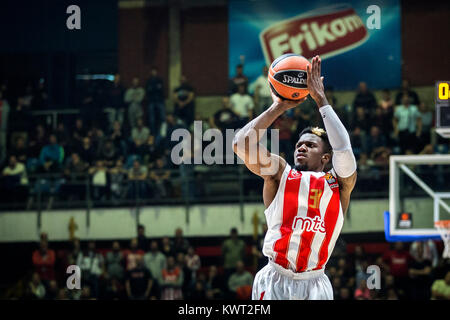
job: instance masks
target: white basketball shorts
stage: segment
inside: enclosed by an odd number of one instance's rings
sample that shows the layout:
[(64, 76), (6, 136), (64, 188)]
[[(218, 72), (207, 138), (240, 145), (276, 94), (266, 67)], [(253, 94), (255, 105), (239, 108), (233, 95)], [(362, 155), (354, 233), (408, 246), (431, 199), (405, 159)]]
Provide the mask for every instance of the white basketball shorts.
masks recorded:
[(272, 261), (268, 261), (270, 262), (256, 274), (253, 285), (252, 292), (252, 300), (333, 300), (333, 290), (329, 279), (325, 274), (323, 269), (299, 273), (295, 273), (291, 270), (285, 269)]

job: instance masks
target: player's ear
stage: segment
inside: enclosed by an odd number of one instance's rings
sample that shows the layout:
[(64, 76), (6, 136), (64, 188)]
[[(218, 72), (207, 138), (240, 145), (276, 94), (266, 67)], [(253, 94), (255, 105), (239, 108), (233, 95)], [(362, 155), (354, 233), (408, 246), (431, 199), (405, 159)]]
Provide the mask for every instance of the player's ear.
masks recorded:
[(331, 160), (331, 154), (329, 153), (324, 153), (322, 156), (321, 160), (323, 165), (324, 165), (328, 164)]

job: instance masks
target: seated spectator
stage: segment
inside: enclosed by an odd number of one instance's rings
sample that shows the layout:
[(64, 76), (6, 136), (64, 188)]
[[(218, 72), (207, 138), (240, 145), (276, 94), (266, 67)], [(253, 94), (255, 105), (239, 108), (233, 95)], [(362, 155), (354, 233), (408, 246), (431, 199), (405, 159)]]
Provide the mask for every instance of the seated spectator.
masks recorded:
[(233, 94), (237, 92), (240, 85), (244, 86), (245, 92), (247, 92), (248, 86), (248, 80), (247, 76), (244, 75), (243, 71), (244, 65), (240, 64), (236, 66), (236, 75), (231, 79), (230, 88), (230, 94)]
[(213, 300), (221, 299), (224, 297), (223, 294), (225, 287), (223, 279), (223, 277), (218, 274), (217, 266), (213, 265), (209, 268), (206, 285), (208, 299)]
[(170, 181), (170, 172), (165, 166), (164, 159), (159, 157), (156, 161), (156, 166), (150, 173), (149, 177), (155, 193), (155, 196), (159, 198), (166, 198), (170, 193), (171, 186)]
[(418, 148), (420, 148), (419, 143), (419, 137), (421, 136), (422, 128), (421, 114), (418, 110), (416, 105), (410, 104), (410, 99), (408, 95), (404, 95), (402, 100), (402, 104), (396, 106), (393, 119), (394, 135), (398, 140), (398, 144), (400, 148), (402, 153), (406, 153), (406, 151), (419, 152)]
[(179, 142), (175, 141), (172, 141), (171, 138), (173, 132), (178, 129), (186, 127), (182, 120), (173, 114), (167, 114), (165, 122), (161, 124), (160, 135), (157, 137), (155, 142), (157, 146), (161, 146), (163, 150), (165, 150), (168, 155), (172, 149)]
[(49, 283), (49, 286), (47, 290), (46, 289), (45, 300), (56, 300), (58, 294), (59, 288), (58, 289), (58, 284), (55, 280), (51, 280)]
[(160, 284), (162, 280), (162, 271), (166, 266), (166, 256), (158, 250), (158, 242), (153, 240), (150, 245), (150, 251), (144, 255), (144, 264), (150, 271), (157, 283)]
[(410, 85), (408, 80), (404, 79), (403, 81), (402, 79), (402, 85), (400, 91), (396, 94), (395, 103), (397, 105), (399, 105), (403, 103), (403, 96), (406, 94), (410, 99), (410, 103), (417, 106), (421, 103), (417, 94), (417, 93), (410, 88)]
[(122, 159), (119, 159), (115, 162), (115, 166), (109, 170), (110, 188), (111, 197), (113, 201), (125, 198), (126, 192), (126, 187), (125, 185), (128, 174), (127, 170), (124, 168)]
[(104, 262), (104, 256), (96, 251), (96, 246), (94, 241), (89, 241), (87, 249), (83, 254), (80, 266), (83, 275), (82, 280), (82, 286), (88, 285), (91, 289), (93, 297), (97, 297), (99, 292), (99, 278), (104, 272), (105, 267)]
[(20, 136), (18, 136), (11, 147), (9, 154), (15, 156), (18, 162), (25, 164), (27, 163), (28, 151), (28, 149), (26, 145), (24, 137)]
[(450, 300), (450, 272), (449, 270), (446, 274), (444, 279), (438, 279), (433, 282), (431, 289), (432, 300)]
[(64, 159), (64, 149), (58, 144), (56, 136), (52, 133), (49, 138), (49, 144), (43, 147), (39, 157), (40, 163), (44, 172), (58, 172), (61, 168), (62, 163)]
[(186, 76), (182, 75), (180, 79), (180, 86), (174, 89), (173, 97), (175, 102), (174, 113), (177, 117), (183, 121), (186, 127), (190, 127), (194, 120), (195, 110), (195, 93), (193, 88), (188, 82)]
[(98, 151), (104, 142), (105, 138), (105, 136), (104, 132), (101, 128), (101, 127), (95, 124), (93, 125), (92, 125), (87, 135), (90, 139), (95, 151), (97, 156)]
[(230, 103), (233, 111), (239, 118), (241, 123), (239, 127), (243, 125), (246, 122), (253, 119), (253, 115), (254, 103), (252, 98), (246, 91), (245, 85), (238, 85), (238, 91), (230, 97)]
[(81, 159), (85, 162), (90, 165), (93, 165), (96, 158), (96, 150), (92, 143), (91, 138), (90, 138), (86, 136), (82, 140), (82, 144), (77, 147), (76, 151), (79, 155)]
[(153, 285), (153, 278), (151, 273), (144, 265), (142, 257), (138, 257), (136, 260), (136, 266), (127, 272), (126, 281), (126, 290), (128, 299), (133, 300), (145, 300), (149, 299), (150, 295)]
[(11, 155), (8, 161), (8, 165), (3, 169), (1, 177), (2, 177), (2, 189), (3, 193), (1, 197), (9, 200), (10, 201), (25, 201), (28, 191), (28, 181), (26, 169), (23, 163), (17, 161), (16, 156)]
[(100, 200), (104, 200), (106, 196), (107, 186), (107, 175), (108, 171), (102, 160), (98, 160), (95, 162), (95, 166), (91, 167), (88, 172), (92, 178), (92, 187), (93, 187), (92, 191), (93, 199), (97, 201)]
[(124, 99), (125, 102), (128, 106), (128, 113), (129, 127), (132, 128), (137, 126), (137, 120), (143, 116), (143, 112), (142, 103), (145, 97), (145, 92), (144, 88), (140, 84), (140, 79), (136, 77), (132, 81), (132, 87), (128, 88), (125, 92)]
[(137, 238), (133, 238), (130, 242), (130, 248), (126, 254), (126, 270), (129, 271), (136, 267), (137, 265), (137, 260), (141, 257), (143, 257), (145, 253), (144, 251), (139, 249), (138, 246), (138, 242)]
[(366, 153), (365, 150), (366, 150), (365, 141), (365, 135), (361, 128), (357, 126), (357, 127), (354, 128), (350, 134), (350, 138), (352, 146), (352, 147), (356, 160), (359, 160), (359, 158), (362, 153)]
[(374, 153), (378, 152), (382, 149), (386, 149), (387, 145), (386, 138), (381, 134), (380, 129), (380, 128), (376, 126), (372, 126), (370, 129), (370, 133), (369, 134), (366, 138), (366, 148), (367, 155), (368, 153), (372, 159), (374, 155)]
[(123, 253), (121, 250), (120, 245), (118, 241), (114, 241), (112, 245), (112, 250), (106, 253), (106, 266), (107, 272), (110, 278), (114, 278), (120, 280), (124, 279), (124, 272), (125, 258)]
[(358, 126), (364, 134), (368, 134), (370, 129), (371, 124), (371, 120), (369, 116), (363, 106), (357, 106), (355, 107), (355, 111), (351, 124), (350, 129), (355, 130)]
[(147, 144), (150, 134), (150, 130), (146, 127), (144, 125), (143, 120), (144, 119), (141, 118), (137, 119), (137, 126), (132, 128), (132, 145), (131, 152), (136, 154), (143, 155), (144, 155), (145, 151), (145, 145)]
[(116, 160), (121, 156), (120, 154), (120, 150), (116, 148), (116, 147), (112, 141), (108, 139), (100, 146), (98, 155), (98, 159), (102, 159), (106, 167), (111, 168), (115, 165)]
[(409, 272), (409, 266), (412, 262), (412, 258), (408, 251), (404, 249), (404, 244), (401, 242), (396, 242), (393, 249), (385, 253), (383, 257), (383, 261), (388, 272), (394, 276), (396, 288), (402, 291), (400, 295), (404, 295), (408, 290)]
[(45, 287), (41, 281), (39, 274), (35, 271), (32, 275), (32, 278), (28, 285), (28, 295), (31, 299), (36, 300), (34, 299), (40, 300), (44, 299), (46, 294), (46, 290)]
[(120, 151), (120, 154), (125, 157), (127, 154), (127, 144), (124, 137), (121, 123), (118, 121), (114, 121), (113, 123), (111, 132), (109, 136), (109, 140), (111, 140), (118, 151)]
[[(236, 270), (230, 277), (228, 281), (228, 289), (233, 293), (235, 297), (240, 298), (245, 298), (249, 299), (250, 295), (245, 297), (239, 296), (240, 290), (244, 291), (244, 292), (248, 290), (243, 290), (243, 288), (247, 288), (252, 286), (253, 282), (253, 277), (251, 273), (245, 270), (244, 262), (238, 261), (236, 265)], [(248, 292), (251, 293), (251, 290)]]
[(182, 286), (184, 278), (182, 270), (175, 264), (175, 260), (173, 256), (169, 256), (167, 259), (166, 269), (165, 267), (162, 271), (161, 292), (161, 300), (179, 300), (183, 299)]
[(76, 197), (80, 199), (84, 199), (85, 187), (85, 182), (87, 170), (89, 166), (87, 163), (80, 159), (78, 153), (72, 153), (72, 154), (66, 163), (64, 170), (64, 176), (66, 183), (62, 186), (62, 190), (61, 195), (69, 195), (69, 199)]
[(228, 97), (222, 97), (222, 108), (217, 111), (214, 114), (210, 119), (210, 123), (213, 128), (218, 128), (223, 134), (226, 129), (232, 129), (237, 128), (236, 124), (239, 119), (238, 115), (234, 113), (235, 112), (231, 109), (230, 98)]
[(133, 167), (129, 169), (128, 174), (129, 186), (128, 193), (128, 197), (131, 199), (141, 198), (142, 199), (147, 196), (147, 186), (146, 182), (148, 171), (147, 173), (147, 168), (140, 163), (138, 159), (133, 162)]
[(39, 158), (40, 153), (44, 146), (47, 144), (48, 140), (47, 133), (43, 125), (42, 124), (38, 124), (35, 129), (35, 132), (32, 132), (30, 136), (28, 147), (29, 155), (28, 153), (28, 158)]
[(47, 283), (50, 281), (55, 279), (55, 254), (54, 250), (48, 248), (48, 241), (43, 239), (40, 241), (40, 245), (39, 249), (35, 250), (32, 255), (32, 260), (35, 270), (39, 275), (41, 280)]
[(352, 300), (352, 298), (350, 292), (351, 292), (349, 288), (347, 287), (341, 287), (339, 291), (339, 295), (336, 298), (336, 300)]
[(377, 105), (375, 97), (372, 92), (368, 89), (367, 84), (364, 82), (360, 82), (358, 86), (357, 94), (356, 95), (353, 104), (355, 111), (358, 107), (363, 109), (366, 116), (372, 116), (375, 111)]
[(355, 299), (358, 300), (371, 300), (370, 290), (367, 287), (366, 281), (367, 280), (364, 279), (360, 280), (358, 288), (355, 290), (354, 295)]
[(63, 149), (67, 151), (67, 150), (71, 150), (71, 138), (70, 134), (65, 125), (62, 121), (58, 123), (55, 133), (57, 140)]
[(83, 118), (77, 118), (75, 121), (75, 125), (72, 129), (72, 144), (75, 146), (81, 145), (84, 137), (86, 137), (88, 133), (88, 131), (82, 119)]

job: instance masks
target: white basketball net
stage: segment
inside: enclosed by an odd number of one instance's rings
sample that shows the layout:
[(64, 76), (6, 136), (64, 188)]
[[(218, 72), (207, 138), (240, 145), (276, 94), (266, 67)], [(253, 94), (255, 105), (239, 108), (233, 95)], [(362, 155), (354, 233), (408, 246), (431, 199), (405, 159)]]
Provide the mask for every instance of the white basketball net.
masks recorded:
[(443, 240), (445, 247), (443, 253), (443, 257), (446, 258), (450, 258), (450, 220), (444, 220), (440, 221), (436, 221), (435, 226), (438, 230)]

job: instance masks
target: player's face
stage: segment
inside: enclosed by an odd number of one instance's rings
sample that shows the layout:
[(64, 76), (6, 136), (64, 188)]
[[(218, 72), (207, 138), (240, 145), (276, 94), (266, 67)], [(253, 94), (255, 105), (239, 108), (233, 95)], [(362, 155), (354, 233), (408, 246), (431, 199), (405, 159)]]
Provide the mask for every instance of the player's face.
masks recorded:
[(295, 147), (294, 158), (294, 162), (297, 170), (302, 171), (323, 171), (323, 163), (322, 161), (324, 153), (323, 152), (323, 143), (320, 137), (310, 133), (306, 133), (301, 136)]

